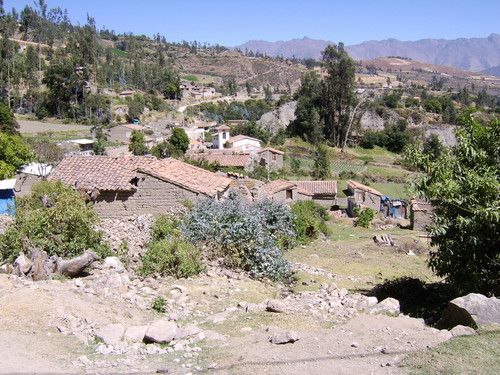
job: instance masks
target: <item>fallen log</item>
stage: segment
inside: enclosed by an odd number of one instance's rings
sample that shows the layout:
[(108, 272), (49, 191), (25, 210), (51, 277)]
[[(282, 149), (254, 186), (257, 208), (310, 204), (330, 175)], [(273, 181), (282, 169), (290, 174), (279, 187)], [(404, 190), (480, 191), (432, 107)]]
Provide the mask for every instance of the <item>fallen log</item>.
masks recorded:
[(83, 270), (99, 258), (97, 254), (93, 251), (88, 248), (83, 254), (73, 259), (65, 260), (57, 258), (55, 265), (55, 273), (66, 276), (73, 277), (82, 274)]

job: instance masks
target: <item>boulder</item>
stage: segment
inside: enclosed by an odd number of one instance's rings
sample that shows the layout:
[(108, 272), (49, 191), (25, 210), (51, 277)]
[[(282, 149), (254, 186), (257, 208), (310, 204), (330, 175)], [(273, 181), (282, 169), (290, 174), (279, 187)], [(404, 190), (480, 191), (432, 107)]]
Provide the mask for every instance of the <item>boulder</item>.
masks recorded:
[(125, 332), (125, 326), (121, 324), (110, 324), (99, 329), (95, 332), (95, 336), (103, 340), (106, 345), (118, 345), (122, 340), (123, 336)]
[(150, 325), (147, 330), (144, 336), (144, 341), (148, 342), (159, 343), (167, 343), (173, 340), (177, 333), (178, 328), (176, 323), (171, 321), (163, 320), (157, 320)]
[(125, 270), (125, 268), (123, 264), (119, 259), (118, 257), (106, 257), (104, 261), (104, 267), (108, 268), (113, 269), (118, 273), (123, 273)]
[(27, 274), (30, 270), (32, 266), (32, 263), (28, 257), (26, 256), (21, 252), (20, 252), (18, 256), (15, 260), (14, 262), (14, 266), (18, 271), (19, 276), (22, 276)]
[(273, 299), (268, 301), (266, 306), (266, 310), (270, 312), (281, 313), (285, 312), (287, 308), (285, 303), (282, 301)]
[(453, 337), (458, 336), (465, 336), (474, 335), (477, 333), (476, 332), (473, 328), (461, 325), (457, 325), (452, 329), (450, 331)]
[(126, 342), (130, 344), (143, 342), (147, 330), (148, 330), (149, 326), (132, 326), (127, 328), (125, 332), (123, 337)]
[(178, 328), (177, 333), (174, 338), (175, 340), (179, 340), (195, 336), (196, 335), (202, 331), (200, 328), (195, 325), (190, 323)]
[(270, 336), (270, 341), (274, 344), (280, 344), (293, 343), (299, 340), (299, 336), (297, 332), (291, 331), (280, 331)]
[(389, 297), (380, 302), (370, 309), (369, 312), (371, 314), (387, 314), (398, 315), (400, 312), (400, 306), (399, 301), (393, 298)]
[(493, 297), (489, 298), (481, 294), (471, 293), (466, 296), (457, 298), (449, 302), (446, 309), (443, 313), (441, 320), (438, 323), (438, 327), (447, 328), (451, 328), (460, 325), (474, 327), (479, 327), (490, 324), (500, 324), (500, 299)]

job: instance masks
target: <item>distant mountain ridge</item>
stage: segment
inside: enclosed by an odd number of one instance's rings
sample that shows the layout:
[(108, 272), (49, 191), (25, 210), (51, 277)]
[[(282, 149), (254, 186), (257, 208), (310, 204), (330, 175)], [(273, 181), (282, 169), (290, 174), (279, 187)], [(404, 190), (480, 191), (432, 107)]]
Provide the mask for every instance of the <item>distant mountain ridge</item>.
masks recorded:
[[(436, 39), (424, 39), (416, 41), (400, 41), (396, 39), (390, 39), (379, 41), (367, 41), (357, 45), (345, 46), (352, 58), (356, 60), (371, 60), (379, 57), (394, 56), (408, 57), (414, 60), (440, 65), (451, 65), (464, 70), (477, 71), (487, 71), (497, 73), (500, 69), (500, 34), (492, 34), (486, 38), (462, 38), (454, 40)], [(274, 57), (281, 56), (288, 58), (321, 58), (321, 51), (332, 41), (317, 40), (305, 37), (288, 41), (269, 42), (263, 41), (251, 41), (236, 47), (245, 52), (245, 50), (264, 53)]]

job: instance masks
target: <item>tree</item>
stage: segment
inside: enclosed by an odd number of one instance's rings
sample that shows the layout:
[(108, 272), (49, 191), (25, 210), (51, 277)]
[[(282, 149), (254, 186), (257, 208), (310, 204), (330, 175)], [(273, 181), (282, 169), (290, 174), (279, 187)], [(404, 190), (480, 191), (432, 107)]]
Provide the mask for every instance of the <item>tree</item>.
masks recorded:
[(19, 126), (17, 122), (14, 118), (14, 116), (8, 106), (1, 102), (0, 103), (0, 132), (11, 135), (19, 134)]
[(412, 190), (420, 197), (430, 200), (435, 207), (435, 223), (427, 229), (431, 234), (431, 244), (438, 248), (430, 254), (429, 264), (438, 276), (445, 277), (460, 293), (477, 292), (499, 295), (500, 291), (500, 158), (500, 120), (496, 119), (488, 124), (481, 124), (468, 113), (461, 117), (460, 125), (456, 130), (457, 145), (451, 148), (451, 153), (442, 155), (434, 161), (415, 146), (408, 148), (405, 153), (405, 159), (426, 173), (413, 183)]
[(23, 165), (28, 163), (31, 161), (32, 155), (29, 149), (19, 136), (0, 133), (0, 180), (11, 178), (14, 174), (15, 171)]
[(169, 139), (169, 142), (172, 146), (173, 150), (175, 150), (179, 153), (184, 154), (188, 148), (189, 146), (189, 139), (184, 129), (180, 128), (174, 128), (171, 135)]
[(136, 130), (133, 130), (130, 137), (129, 151), (134, 155), (145, 155), (148, 151), (147, 147), (145, 143), (145, 139), (144, 134)]
[(325, 180), (331, 177), (331, 166), (329, 153), (328, 148), (325, 144), (321, 144), (317, 146), (316, 158), (314, 159), (313, 174), (313, 178), (320, 180)]
[(355, 66), (353, 61), (345, 50), (342, 42), (337, 45), (328, 45), (322, 54), (322, 63), (327, 75), (324, 81), (323, 96), (325, 114), (324, 114), (326, 129), (328, 137), (336, 147), (341, 147), (344, 139), (347, 135), (347, 130), (349, 123), (349, 114), (351, 109), (356, 103), (356, 98), (354, 90), (355, 86)]
[(444, 147), (443, 144), (436, 133), (431, 133), (424, 143), (423, 148), (423, 154), (428, 155), (431, 161), (433, 161), (437, 159), (441, 156), (444, 151)]

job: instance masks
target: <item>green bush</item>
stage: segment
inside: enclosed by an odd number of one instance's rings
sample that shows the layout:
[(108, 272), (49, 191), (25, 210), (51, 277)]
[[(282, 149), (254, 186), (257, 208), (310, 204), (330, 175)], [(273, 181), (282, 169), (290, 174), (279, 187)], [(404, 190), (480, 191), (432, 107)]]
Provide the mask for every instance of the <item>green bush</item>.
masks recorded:
[(292, 206), (292, 212), (295, 216), (294, 221), (297, 238), (299, 243), (306, 244), (310, 242), (313, 239), (317, 238), (320, 232), (328, 235), (328, 229), (325, 222), (329, 220), (329, 216), (326, 208), (312, 201), (306, 201), (298, 202)]
[(369, 228), (370, 224), (373, 220), (375, 215), (375, 210), (374, 210), (370, 208), (366, 208), (362, 210), (361, 211), (357, 219), (355, 222), (355, 226), (357, 226), (365, 228)]
[(50, 256), (55, 255), (62, 257), (73, 257), (79, 255), (90, 248), (100, 255), (105, 256), (111, 254), (108, 245), (102, 242), (102, 232), (94, 231), (94, 225), (99, 219), (90, 205), (86, 204), (82, 198), (70, 187), (58, 181), (54, 183), (50, 182), (42, 182), (33, 186), (31, 195), (16, 199), (15, 224), (7, 229), (5, 233), (0, 236), (0, 254), (2, 259), (12, 261), (21, 250), (26, 252), (31, 245), (44, 251)]
[(170, 240), (166, 239), (150, 242), (146, 244), (147, 250), (142, 259), (142, 265), (138, 270), (139, 274), (146, 276), (154, 274), (158, 274), (162, 276), (171, 276), (179, 278), (196, 275), (203, 271), (205, 267), (201, 261), (201, 254), (193, 244), (176, 238)]
[(150, 230), (151, 238), (152, 236), (152, 241), (158, 241), (163, 239), (167, 239), (172, 237), (178, 228), (179, 222), (177, 219), (169, 215), (162, 215), (157, 218), (154, 222)]

